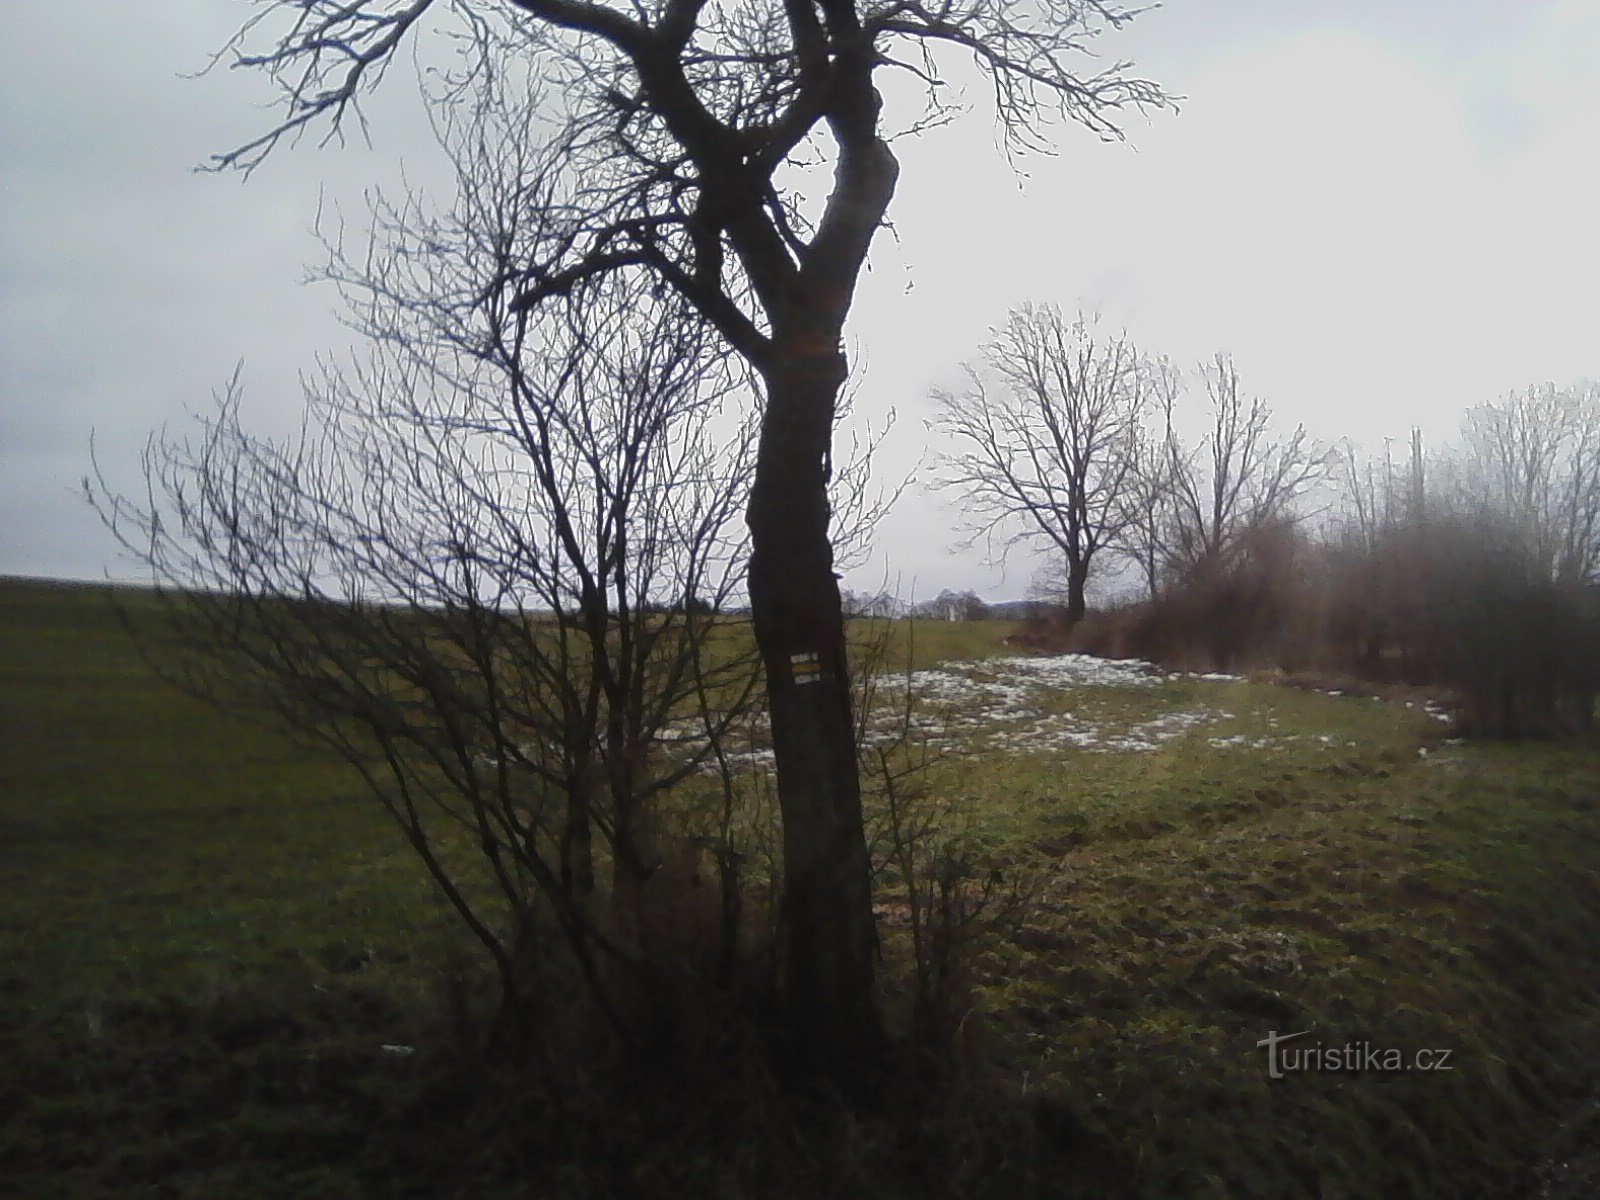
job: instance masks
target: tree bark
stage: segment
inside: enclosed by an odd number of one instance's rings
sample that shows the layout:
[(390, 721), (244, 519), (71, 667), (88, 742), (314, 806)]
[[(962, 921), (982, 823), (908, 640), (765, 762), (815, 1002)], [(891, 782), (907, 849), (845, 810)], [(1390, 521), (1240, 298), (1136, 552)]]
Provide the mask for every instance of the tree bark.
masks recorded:
[[(782, 993), (797, 1065), (841, 1083), (869, 1072), (887, 1045), (875, 984), (878, 948), (865, 837), (841, 594), (833, 568), (828, 489), (836, 405), (848, 373), (841, 337), (860, 272), (896, 187), (899, 164), (876, 128), (882, 100), (871, 84), (873, 52), (869, 41), (847, 38), (835, 65), (836, 102), (827, 121), (840, 146), (833, 191), (798, 271), (779, 293), (770, 294), (771, 340), (761, 368), (767, 397), (748, 512), (751, 541), (749, 588), (755, 634), (765, 667), (784, 841)], [(835, 13), (847, 26), (855, 23), (847, 7)]]
[(749, 512), (752, 546), (749, 586), (755, 632), (766, 670), (779, 799), (784, 825), (783, 993), (796, 1063), (837, 1078), (873, 1061), (886, 1043), (875, 991), (877, 944), (862, 814), (843, 614), (829, 537), (828, 462), (837, 399), (847, 368), (835, 337), (808, 337), (799, 334), (778, 344), (767, 377), (767, 406)]
[(1086, 615), (1086, 590), (1089, 571), (1089, 560), (1085, 557), (1075, 557), (1069, 559), (1068, 570), (1068, 591), (1066, 619), (1070, 625), (1076, 625)]

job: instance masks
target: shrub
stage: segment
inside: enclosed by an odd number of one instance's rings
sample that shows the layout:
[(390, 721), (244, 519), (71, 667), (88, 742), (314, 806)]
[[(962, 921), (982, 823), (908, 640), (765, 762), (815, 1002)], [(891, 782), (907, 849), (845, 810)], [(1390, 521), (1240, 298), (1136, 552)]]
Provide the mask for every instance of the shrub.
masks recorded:
[(1496, 737), (1547, 736), (1578, 732), (1592, 728), (1595, 697), (1600, 690), (1600, 604), (1594, 584), (1557, 583), (1543, 574), (1528, 547), (1509, 524), (1481, 515), (1443, 519), (1432, 529), (1421, 564), (1427, 598), (1426, 639), (1440, 679), (1457, 690), (1462, 706), (1462, 724), (1465, 731)]

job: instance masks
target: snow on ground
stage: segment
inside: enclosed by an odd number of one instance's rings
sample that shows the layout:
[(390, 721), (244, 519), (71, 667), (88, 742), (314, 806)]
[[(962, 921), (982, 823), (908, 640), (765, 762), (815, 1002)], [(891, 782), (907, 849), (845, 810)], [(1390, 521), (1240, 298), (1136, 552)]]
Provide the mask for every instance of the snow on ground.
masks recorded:
[[(1183, 736), (1235, 720), (1235, 714), (1205, 701), (1163, 712), (1151, 691), (1171, 681), (1239, 682), (1240, 676), (1218, 673), (1171, 673), (1143, 660), (1110, 660), (1079, 654), (944, 662), (933, 668), (884, 677), (877, 686), (875, 705), (863, 721), (866, 744), (886, 748), (903, 738), (908, 720), (911, 742), (939, 752), (1042, 752), (1071, 749), (1093, 753), (1152, 752)], [(1329, 746), (1355, 747), (1355, 743), (1331, 734), (1283, 733), (1277, 717), (1264, 713), (1265, 731), (1207, 735), (1205, 744), (1216, 751), (1261, 751), (1308, 739)], [(764, 713), (733, 733), (725, 744), (726, 759), (735, 767), (769, 769), (774, 760)], [(688, 753), (705, 751), (705, 732), (697, 720), (672, 723), (660, 731), (659, 740)], [(1422, 703), (1424, 713), (1443, 723), (1452, 718), (1431, 700)], [(716, 771), (716, 760), (708, 758), (701, 769)]]
[[(939, 751), (1014, 750), (1029, 752), (1070, 749), (1104, 753), (1153, 751), (1188, 732), (1233, 719), (1233, 713), (1208, 705), (1148, 715), (1149, 702), (1143, 702), (1138, 720), (1098, 711), (1107, 708), (1105, 690), (1078, 706), (1062, 699), (1087, 689), (1108, 689), (1114, 692), (1145, 692), (1171, 680), (1193, 678), (1216, 682), (1238, 681), (1238, 676), (1211, 673), (1203, 675), (1171, 674), (1141, 660), (1107, 660), (1079, 653), (1045, 657), (1016, 657), (943, 663), (936, 667), (887, 678), (878, 686), (878, 703), (864, 722), (868, 745), (889, 746), (900, 738), (908, 707), (905, 688), (911, 688), (910, 727), (914, 740)], [(764, 767), (772, 762), (763, 725), (745, 734), (744, 745), (729, 754), (731, 762)], [(700, 736), (688, 727), (668, 732), (668, 741), (694, 741)], [(1269, 745), (1269, 739), (1259, 739), (1251, 745)]]
[[(1162, 712), (1154, 690), (1172, 681), (1239, 682), (1241, 676), (1218, 673), (1171, 673), (1143, 660), (1110, 660), (1079, 654), (944, 662), (933, 668), (883, 677), (876, 689), (874, 706), (863, 721), (865, 742), (885, 748), (902, 739), (909, 719), (910, 743), (946, 753), (1035, 753), (1069, 749), (1092, 753), (1153, 752), (1183, 736), (1235, 720), (1234, 713), (1205, 701)], [(1307, 740), (1350, 748), (1357, 744), (1334, 734), (1284, 733), (1277, 717), (1264, 712), (1265, 730), (1206, 735), (1204, 744), (1217, 751), (1261, 751)], [(774, 760), (765, 714), (758, 714), (730, 734), (724, 744), (725, 757), (733, 768), (770, 769)], [(685, 755), (706, 753), (706, 733), (698, 719), (670, 723), (658, 732), (658, 742)], [(1424, 713), (1443, 723), (1452, 718), (1431, 700), (1422, 703)], [(714, 773), (717, 760), (706, 755), (700, 769)]]
[[(1030, 751), (1073, 748), (1096, 752), (1151, 751), (1191, 730), (1232, 718), (1232, 714), (1212, 707), (1173, 711), (1132, 723), (1081, 711), (1051, 711), (1065, 694), (1090, 689), (1147, 690), (1183, 675), (1172, 675), (1145, 661), (1104, 659), (1079, 653), (1044, 657), (1017, 657), (950, 663), (911, 674), (910, 685), (916, 700), (913, 721), (917, 732), (936, 748), (1011, 748)], [(892, 740), (898, 729), (892, 710), (872, 721), (868, 739)], [(1198, 677), (1216, 681), (1234, 681), (1236, 676), (1214, 674)]]

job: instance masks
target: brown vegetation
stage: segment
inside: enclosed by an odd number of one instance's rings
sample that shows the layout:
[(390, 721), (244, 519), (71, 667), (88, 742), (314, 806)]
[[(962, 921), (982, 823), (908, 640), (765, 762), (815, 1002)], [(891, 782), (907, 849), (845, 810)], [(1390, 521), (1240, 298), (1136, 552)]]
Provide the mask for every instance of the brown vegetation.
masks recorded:
[(1272, 669), (1278, 682), (1384, 696), (1445, 695), (1451, 699), (1461, 732), (1495, 737), (1562, 736), (1592, 730), (1596, 697), (1600, 694), (1600, 588), (1591, 582), (1553, 580), (1541, 574), (1511, 533), (1487, 520), (1458, 516), (1430, 524), (1425, 537), (1406, 530), (1364, 554), (1281, 528), (1251, 544), (1253, 549), (1224, 570), (1200, 572), (1166, 588), (1156, 599), (1094, 611), (1074, 627), (1036, 623), (1018, 640), (1035, 648), (1062, 648), (1106, 656), (1145, 658), (1173, 669), (1238, 671)]

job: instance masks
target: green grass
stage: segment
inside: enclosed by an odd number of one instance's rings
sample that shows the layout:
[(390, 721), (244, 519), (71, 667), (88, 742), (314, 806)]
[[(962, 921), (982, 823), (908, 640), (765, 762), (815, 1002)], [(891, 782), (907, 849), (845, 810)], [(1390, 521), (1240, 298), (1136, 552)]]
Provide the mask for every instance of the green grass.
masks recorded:
[[(1088, 1127), (1129, 1166), (1145, 1196), (1472, 1195), (1516, 1179), (1562, 1101), (1589, 1088), (1600, 1020), (1600, 884), (1593, 869), (1600, 843), (1600, 756), (1587, 749), (1446, 746), (1436, 722), (1382, 705), (1238, 684), (1218, 687), (1216, 700), (1239, 717), (1146, 754), (983, 755), (947, 770), (995, 840), (990, 850), (1034, 877), (1034, 904), (1019, 932), (987, 949), (977, 1000), (1011, 1070), (1076, 1098)], [(1261, 1038), (1306, 1030), (1308, 1043), (1452, 1050), (1450, 1074), (1308, 1074), (1269, 1081)], [(1286, 729), (1330, 731), (1264, 750), (1212, 749), (1206, 739), (1238, 731), (1257, 738)]]
[[(968, 825), (1030, 903), (978, 946), (968, 1037), (985, 1084), (1036, 1115), (1020, 1125), (970, 1109), (920, 1128), (925, 1115), (873, 1114), (807, 1140), (739, 1092), (674, 1094), (675, 1126), (518, 1102), (515, 1081), (446, 1070), (444, 998), (465, 943), (396, 833), (348, 772), (269, 731), (229, 720), (164, 685), (133, 652), (104, 590), (0, 580), (0, 1195), (73, 1198), (599, 1195), (1002, 1195), (1163, 1197), (1472, 1196), (1514, 1183), (1593, 1078), (1600, 1027), (1600, 752), (1583, 747), (1446, 744), (1447, 730), (1415, 709), (1257, 685), (1176, 679), (1150, 689), (1091, 689), (1052, 701), (1111, 730), (1197, 707), (1232, 714), (1145, 753), (1028, 752), (979, 738), (932, 769), (927, 786)], [(1306, 1041), (1452, 1050), (1449, 1074), (1305, 1074), (1269, 1081), (1259, 1038), (1305, 1029)], [(916, 665), (996, 654), (1005, 628), (924, 622), (913, 631)], [(771, 1134), (704, 1157), (714, 1113)], [(891, 964), (904, 952), (903, 929), (885, 926)]]
[(134, 652), (105, 589), (0, 582), (0, 959), (0, 1088), (0, 1191), (29, 1196), (325, 1194), (297, 1190), (297, 1167), (243, 1187), (240, 1180), (273, 1149), (326, 1125), (353, 1102), (317, 1081), (349, 1069), (356, 1089), (377, 1087), (387, 1067), (380, 1045), (404, 1040), (419, 988), (456, 932), (443, 921), (419, 865), (350, 773), (269, 732), (231, 721), (169, 687)]
[(857, 618), (851, 622), (850, 635), (853, 642), (864, 643), (886, 634), (887, 640), (886, 661), (903, 670), (907, 664), (916, 669), (923, 669), (948, 660), (969, 660), (1019, 653), (1002, 645), (1000, 640), (1019, 629), (1019, 622), (999, 620), (963, 621), (920, 620), (913, 621), (878, 618)]
[(284, 960), (339, 960), (372, 942), (408, 939), (435, 921), (424, 873), (351, 772), (274, 732), (228, 719), (163, 682), (135, 653), (104, 590), (5, 583), (0, 591), (0, 828), (9, 892), (4, 921), (6, 968), (34, 987), (125, 990), (131, 982), (181, 988), (223, 972), (275, 974)]

